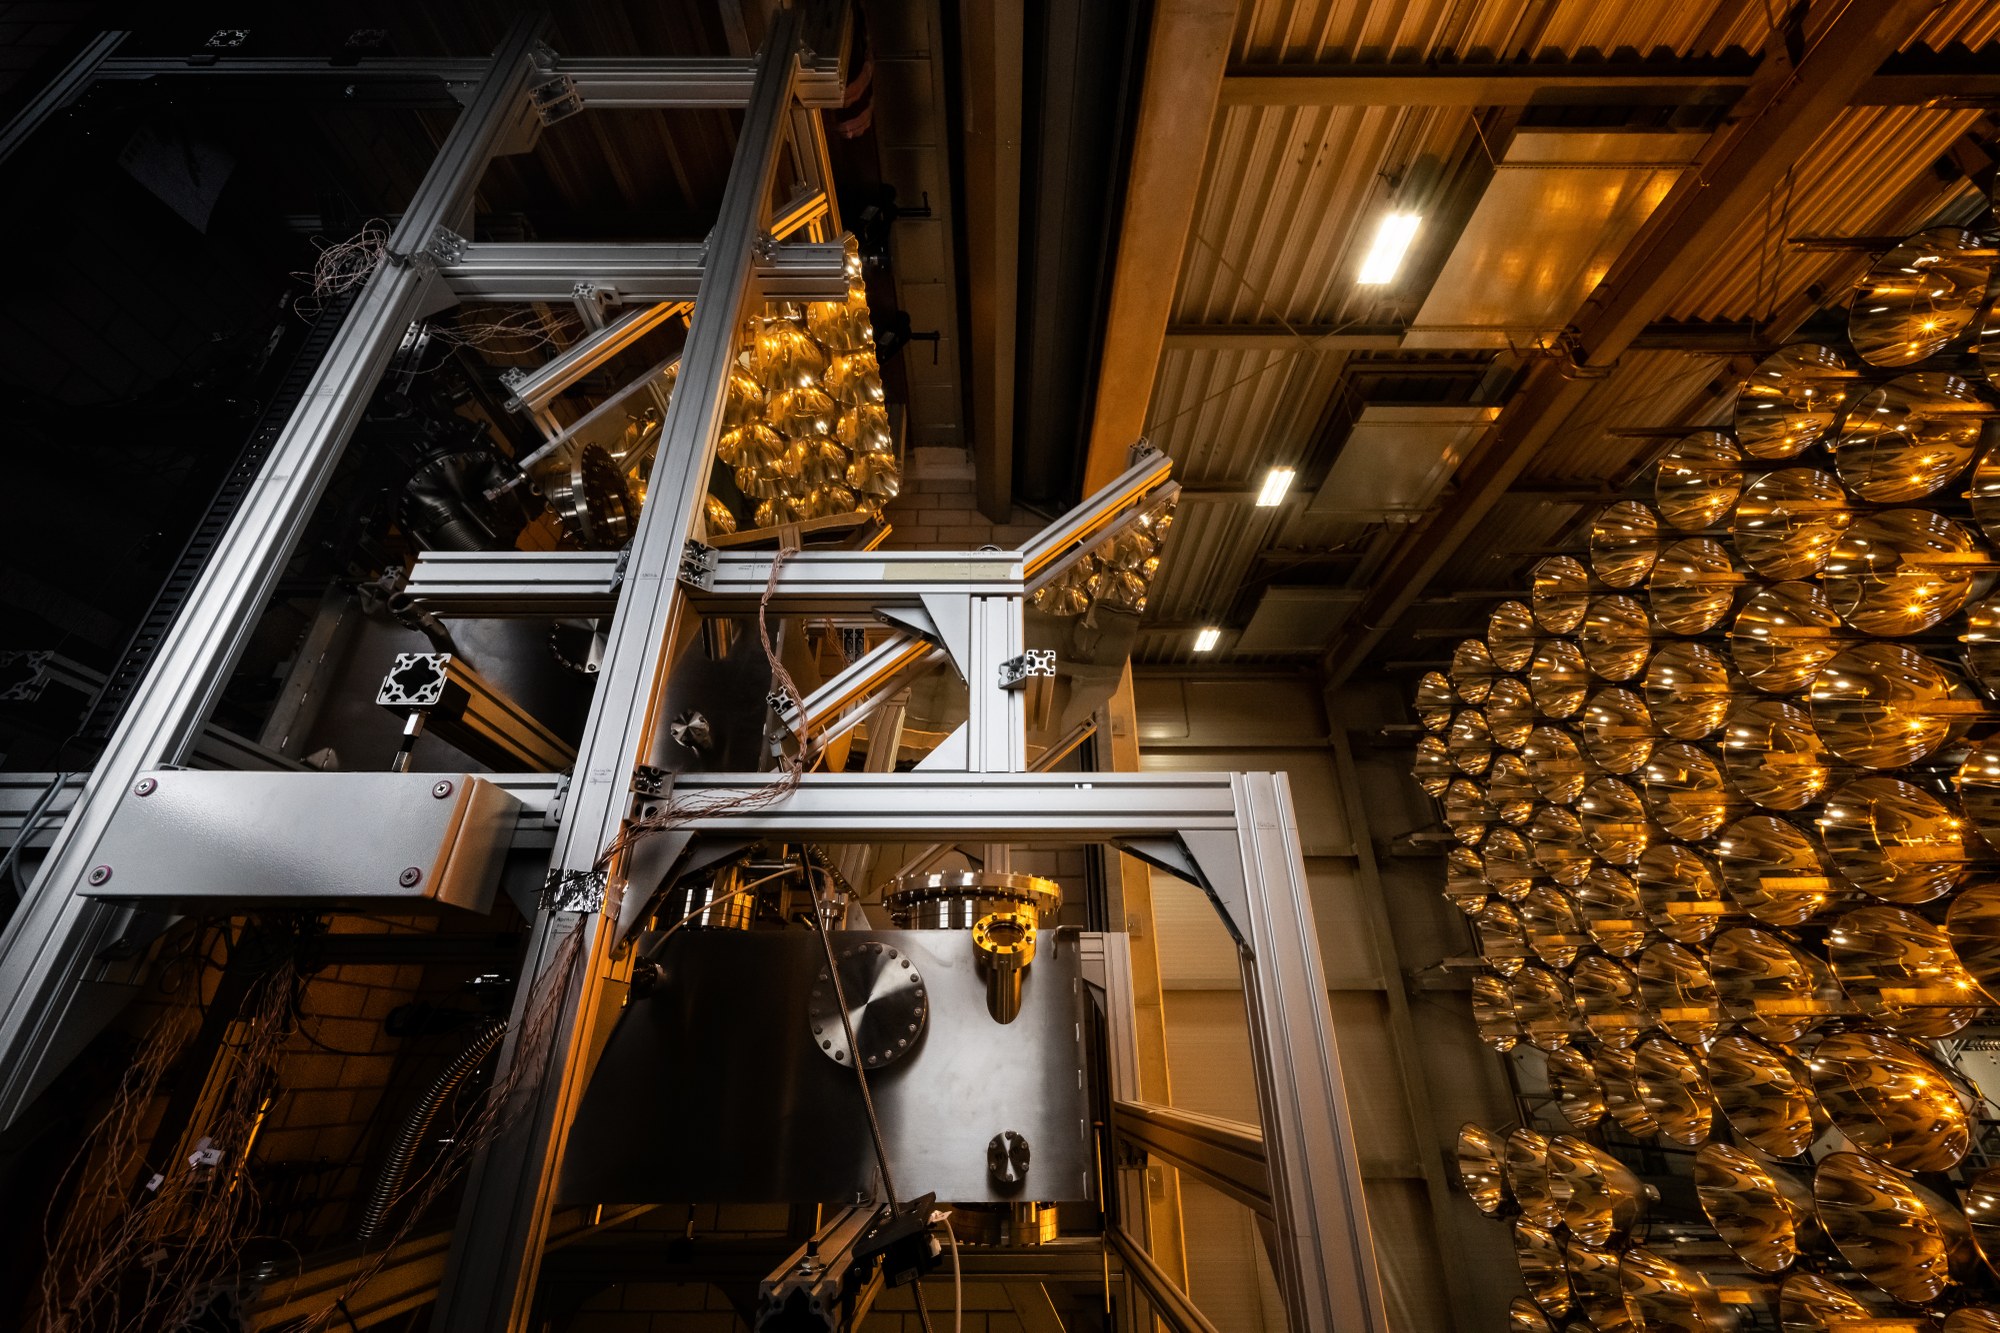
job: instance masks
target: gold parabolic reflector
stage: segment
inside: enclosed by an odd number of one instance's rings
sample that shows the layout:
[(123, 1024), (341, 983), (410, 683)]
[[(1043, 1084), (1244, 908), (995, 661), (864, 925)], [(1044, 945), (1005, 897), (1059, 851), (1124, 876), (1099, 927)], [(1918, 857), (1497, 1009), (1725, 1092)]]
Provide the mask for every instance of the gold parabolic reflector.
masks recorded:
[(1478, 708), (1465, 708), (1456, 713), (1446, 734), (1446, 746), (1458, 771), (1471, 776), (1483, 775), (1491, 762), (1494, 748), (1485, 715)]
[(1526, 1218), (1513, 1222), (1513, 1237), (1518, 1267), (1530, 1298), (1542, 1311), (1558, 1318), (1568, 1313), (1572, 1302), (1560, 1244), (1551, 1229), (1535, 1225)]
[(1593, 1249), (1572, 1237), (1565, 1242), (1564, 1257), (1576, 1312), (1585, 1318), (1596, 1333), (1641, 1333), (1627, 1305), (1620, 1275), (1620, 1257), (1617, 1251)]
[(1495, 745), (1513, 752), (1523, 748), (1536, 721), (1536, 711), (1531, 693), (1525, 683), (1513, 676), (1504, 676), (1495, 681), (1484, 705), (1489, 731)]
[(1583, 707), (1588, 692), (1590, 673), (1586, 660), (1577, 646), (1565, 640), (1555, 639), (1544, 643), (1533, 658), (1528, 671), (1528, 686), (1536, 706), (1546, 716), (1556, 719), (1570, 718)]
[(1769, 1167), (1741, 1149), (1713, 1142), (1699, 1149), (1694, 1158), (1694, 1176), (1699, 1204), (1718, 1235), (1748, 1267), (1762, 1274), (1779, 1274), (1790, 1268), (1799, 1259), (1802, 1239), (1817, 1226), (1810, 1187), (1781, 1168)]
[(1603, 1091), (1593, 1064), (1587, 1056), (1572, 1046), (1546, 1053), (1546, 1074), (1550, 1095), (1566, 1122), (1580, 1132), (1588, 1131), (1603, 1119), (1606, 1109)]
[(1739, 926), (1719, 933), (1712, 943), (1708, 959), (1723, 1011), (1751, 1034), (1779, 1043), (1794, 1041), (1826, 1019), (1845, 1012), (1849, 1007), (1828, 965), (1775, 932)]
[(1897, 642), (1866, 642), (1849, 647), (1830, 660), (1814, 678), (1807, 697), (1815, 729), (1832, 753), (1849, 762), (1871, 770), (1906, 766), (1925, 757), (1982, 710), (1965, 684), (1931, 659)]
[(1453, 847), (1448, 850), (1446, 858), (1446, 880), (1444, 896), (1468, 916), (1476, 915), (1485, 905), (1492, 891), (1485, 879), (1483, 858), (1478, 851), (1463, 847)]
[(1734, 1032), (1719, 1037), (1708, 1046), (1708, 1073), (1715, 1102), (1732, 1130), (1746, 1143), (1773, 1158), (1794, 1158), (1804, 1153), (1819, 1133), (1819, 1114), (1806, 1064), (1785, 1046), (1768, 1043), (1746, 1033)]
[(1968, 1184), (1962, 1197), (1964, 1215), (1969, 1223), (1976, 1248), (1989, 1271), (2000, 1275), (2000, 1167), (1988, 1167), (1974, 1176)]
[(1976, 1099), (1958, 1075), (1913, 1043), (1881, 1033), (1853, 1029), (1825, 1037), (1807, 1058), (1816, 1097), (1828, 1117), (1859, 1151), (1898, 1170), (1932, 1172), (1948, 1170), (1962, 1160), (1971, 1145), (1972, 1125), (1968, 1109)]
[(1524, 760), (1518, 754), (1502, 753), (1494, 756), (1488, 771), (1487, 799), (1503, 823), (1517, 826), (1527, 823), (1532, 817), (1537, 798)]
[(1563, 1197), (1563, 1221), (1571, 1234), (1588, 1246), (1598, 1249), (1614, 1246), (1628, 1236), (1644, 1214), (1653, 1194), (1629, 1167), (1613, 1155), (1575, 1136), (1559, 1135), (1550, 1140), (1548, 1165), (1557, 1193)]
[(1650, 1139), (1659, 1133), (1660, 1125), (1653, 1115), (1641, 1091), (1632, 1051), (1628, 1049), (1604, 1048), (1597, 1053), (1595, 1063), (1606, 1099), (1607, 1115), (1626, 1134), (1637, 1139)]
[(1456, 1143), (1455, 1163), (1461, 1188), (1480, 1211), (1491, 1216), (1499, 1216), (1508, 1201), (1504, 1163), (1505, 1143), (1499, 1135), (1475, 1123), (1468, 1122), (1461, 1127)]
[(1993, 262), (1974, 233), (1955, 227), (1936, 227), (1915, 234), (1879, 258), (1861, 282), (1850, 307), (1849, 337), (1858, 355), (1870, 365), (1892, 368), (1913, 365), (1934, 355), (1969, 327), (1981, 307)]
[(1415, 746), (1411, 774), (1426, 793), (1434, 797), (1442, 797), (1456, 770), (1442, 736), (1428, 734), (1419, 738)]
[(1559, 973), (1547, 968), (1529, 964), (1521, 967), (1510, 980), (1516, 1020), (1519, 1024), (1523, 1038), (1539, 1049), (1548, 1050), (1568, 1043), (1576, 1025), (1574, 1005), (1567, 985)]
[(1472, 983), (1470, 1001), (1475, 1027), (1481, 1041), (1502, 1055), (1514, 1049), (1518, 1043), (1520, 1034), (1519, 1025), (1515, 1018), (1511, 988), (1505, 978), (1491, 971), (1475, 974)]
[(1578, 961), (1571, 975), (1571, 984), (1577, 1008), (1593, 1039), (1604, 1047), (1620, 1049), (1634, 1045), (1651, 1024), (1641, 996), (1638, 978), (1630, 967), (1603, 954), (1590, 954)]
[(1549, 1143), (1541, 1133), (1525, 1127), (1518, 1127), (1507, 1134), (1503, 1142), (1502, 1161), (1507, 1191), (1519, 1207), (1524, 1220), (1531, 1225), (1546, 1228), (1560, 1226), (1562, 1199), (1556, 1192), (1549, 1170)]
[(1743, 578), (1735, 569), (1727, 549), (1720, 542), (1696, 536), (1673, 542), (1662, 552), (1647, 582), (1647, 600), (1653, 622), (1660, 630), (1673, 635), (1697, 635), (1707, 633), (1727, 617)]
[(1461, 701), (1475, 706), (1484, 702), (1493, 683), (1501, 674), (1484, 642), (1478, 639), (1460, 640), (1454, 651), (1449, 670), (1449, 677)]
[(1524, 928), (1515, 908), (1505, 901), (1490, 901), (1473, 919), (1481, 955), (1495, 972), (1507, 977), (1513, 976), (1531, 955)]
[(1858, 1153), (1838, 1152), (1821, 1159), (1814, 1177), (1813, 1192), (1820, 1223), (1851, 1268), (1895, 1299), (1918, 1305), (1934, 1300), (1946, 1290), (1954, 1272), (1966, 1272), (1974, 1261), (1970, 1230), (1955, 1208), (1907, 1176)]
[(1986, 738), (1970, 746), (1955, 778), (1960, 810), (1977, 834), (1989, 844), (2000, 845), (2000, 738)]
[(1567, 894), (1554, 886), (1540, 885), (1531, 889), (1521, 902), (1519, 910), (1523, 926), (1527, 932), (1530, 948), (1539, 959), (1553, 967), (1567, 969), (1576, 961), (1578, 954), (1591, 943), (1577, 909)]
[(1570, 805), (1580, 796), (1588, 780), (1588, 773), (1583, 754), (1571, 733), (1554, 726), (1541, 725), (1533, 728), (1522, 750), (1532, 784), (1542, 799), (1558, 805)]
[(1532, 855), (1532, 848), (1525, 836), (1510, 828), (1502, 827), (1491, 831), (1480, 849), (1486, 883), (1505, 900), (1518, 901), (1530, 888), (1537, 874)]
[(1581, 623), (1588, 608), (1591, 586), (1590, 571), (1579, 561), (1569, 556), (1551, 556), (1537, 564), (1531, 576), (1531, 605), (1535, 621), (1545, 633), (1559, 635), (1573, 633)]
[(1586, 846), (1594, 854), (1615, 865), (1632, 865), (1638, 860), (1655, 835), (1640, 794), (1630, 783), (1616, 777), (1601, 777), (1589, 783), (1576, 802), (1575, 811), (1581, 823)]
[(1980, 436), (1984, 406), (1970, 381), (1948, 373), (1920, 372), (1901, 376), (1862, 395), (1849, 412), (1836, 447), (1836, 470), (1843, 484), (1860, 499), (1875, 504), (1905, 504), (1936, 492), (1971, 465)]
[(1681, 1265), (1644, 1246), (1633, 1246), (1622, 1255), (1620, 1275), (1629, 1309), (1641, 1328), (1650, 1333), (1721, 1333), (1736, 1326), (1734, 1315), (1699, 1272)]
[(1592, 941), (1605, 954), (1614, 958), (1630, 958), (1640, 952), (1652, 939), (1654, 932), (1645, 912), (1643, 900), (1631, 876), (1610, 864), (1597, 864), (1571, 894)]
[(1699, 1044), (1712, 1040), (1721, 1028), (1723, 1018), (1719, 994), (1704, 954), (1690, 947), (1663, 941), (1649, 946), (1640, 954), (1636, 969), (1644, 1002), (1666, 1032), (1684, 1042)]
[(1735, 790), (1759, 806), (1778, 811), (1798, 811), (1819, 798), (1831, 778), (1829, 759), (1806, 711), (1784, 701), (1759, 697), (1737, 701), (1726, 718), (1721, 739), (1724, 766)]
[(1632, 870), (1649, 921), (1671, 941), (1683, 944), (1698, 944), (1710, 938), (1734, 910), (1722, 886), (1720, 870), (1711, 857), (1691, 847), (1676, 842), (1654, 842)]
[(1955, 955), (1975, 984), (1981, 988), (1989, 1002), (2000, 1003), (2000, 881), (1986, 880), (1967, 887), (1952, 899), (1946, 917), (1946, 933)]
[(1728, 632), (1730, 660), (1748, 685), (1767, 694), (1793, 695), (1805, 690), (1823, 665), (1840, 652), (1849, 636), (1818, 585), (1796, 580), (1774, 584), (1754, 591), (1738, 611)]
[(1745, 380), (1734, 407), (1732, 429), (1745, 454), (1760, 461), (1791, 458), (1832, 434), (1844, 410), (1848, 394), (1848, 362), (1837, 350), (1820, 344), (1798, 343), (1777, 350), (1760, 363)]
[(1672, 641), (1657, 649), (1644, 678), (1643, 695), (1653, 718), (1666, 735), (1681, 740), (1701, 740), (1720, 728), (1739, 693), (1723, 658), (1705, 645), (1689, 641)]
[(1508, 1333), (1556, 1333), (1554, 1326), (1529, 1297), (1515, 1297), (1508, 1305)]
[(1580, 818), (1562, 806), (1541, 806), (1525, 829), (1533, 850), (1536, 864), (1556, 883), (1565, 886), (1578, 885), (1590, 870), (1591, 857)]
[(1871, 514), (1856, 521), (1842, 533), (1824, 567), (1820, 580), (1830, 606), (1853, 628), (1877, 637), (1897, 637), (1922, 633), (1962, 608), (1975, 593), (1991, 583), (1991, 574), (1981, 567), (1990, 559), (1964, 527), (1931, 510), (1906, 508)]
[(1689, 742), (1672, 741), (1658, 746), (1647, 760), (1643, 774), (1643, 798), (1648, 813), (1667, 837), (1694, 842), (1706, 840), (1727, 823), (1742, 805), (1722, 768), (1707, 751)]
[(1929, 793), (1902, 779), (1877, 775), (1845, 783), (1828, 795), (1818, 820), (1822, 841), (1841, 877), (1856, 888), (1890, 903), (1919, 904), (1944, 896), (1966, 876), (1974, 856), (1962, 818)]
[(1640, 586), (1651, 571), (1662, 546), (1659, 518), (1649, 506), (1637, 501), (1621, 501), (1608, 506), (1597, 515), (1589, 532), (1590, 569), (1602, 583), (1613, 589), (1628, 590)]
[(1499, 602), (1489, 614), (1486, 641), (1491, 657), (1497, 667), (1506, 672), (1519, 672), (1526, 669), (1543, 634), (1535, 623), (1532, 610), (1526, 603), (1516, 600)]
[(1700, 531), (1716, 527), (1734, 509), (1744, 481), (1743, 454), (1733, 439), (1722, 431), (1704, 430), (1691, 433), (1673, 445), (1662, 458), (1655, 474), (1655, 508), (1664, 522), (1681, 531)]
[(1714, 845), (1726, 890), (1735, 903), (1756, 920), (1775, 926), (1796, 926), (1813, 919), (1835, 899), (1819, 838), (1796, 822), (1776, 815), (1752, 814), (1734, 822), (1719, 835)]
[(1903, 1036), (1939, 1039), (1960, 1031), (1975, 1018), (1984, 999), (1951, 948), (1944, 929), (1903, 908), (1875, 905), (1849, 912), (1832, 923), (1827, 938), (1830, 962), (1837, 980), (1860, 1013)]
[(1448, 783), (1442, 799), (1447, 826), (1455, 839), (1465, 846), (1478, 846), (1496, 817), (1487, 804), (1484, 788), (1474, 780), (1461, 776)]
[(1578, 642), (1585, 661), (1591, 671), (1608, 680), (1627, 681), (1640, 674), (1652, 650), (1653, 638), (1645, 607), (1635, 598), (1620, 593), (1593, 598), (1578, 634)]
[(1831, 554), (1840, 535), (1852, 519), (1851, 502), (1834, 476), (1811, 468), (1787, 468), (1762, 475), (1747, 487), (1736, 508), (1731, 530), (1735, 552), (1756, 574), (1773, 581), (1805, 579), (1817, 575)]
[(1659, 1136), (1688, 1147), (1705, 1142), (1711, 1130), (1714, 1102), (1700, 1056), (1693, 1049), (1667, 1036), (1653, 1035), (1633, 1047), (1633, 1073), (1641, 1101), (1659, 1128)]
[(1638, 692), (1619, 686), (1603, 686), (1591, 694), (1577, 723), (1583, 750), (1591, 761), (1610, 774), (1625, 776), (1641, 771), (1660, 737), (1649, 712)]

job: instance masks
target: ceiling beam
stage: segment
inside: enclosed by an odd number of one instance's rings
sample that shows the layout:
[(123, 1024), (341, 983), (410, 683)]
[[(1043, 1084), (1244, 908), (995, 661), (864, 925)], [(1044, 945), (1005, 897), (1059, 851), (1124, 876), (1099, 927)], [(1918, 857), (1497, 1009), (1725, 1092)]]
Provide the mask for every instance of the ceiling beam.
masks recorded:
[(1171, 310), (1175, 284), (1196, 207), (1206, 149), (1229, 54), (1238, 5), (1235, 0), (1161, 0), (1154, 7), (1100, 365), (1082, 491), (1089, 495), (1124, 471), (1130, 446), (1142, 435)]
[[(1174, 323), (1167, 325), (1163, 346), (1169, 350), (1223, 349), (1233, 351), (1261, 350), (1336, 351), (1397, 350), (1403, 346), (1403, 328), (1396, 326), (1240, 323), (1232, 324)], [(1645, 327), (1631, 345), (1643, 350), (1682, 350), (1708, 352), (1769, 351), (1754, 321), (1657, 321)], [(1469, 350), (1480, 350), (1481, 344), (1467, 343)]]
[(1356, 671), (1406, 608), (1420, 596), (1566, 418), (1607, 376), (1608, 369), (1714, 258), (1882, 63), (1937, 6), (1936, 0), (1887, 0), (1878, 4), (1846, 6), (1795, 67), (1776, 39), (1731, 125), (1717, 135), (1695, 170), (1685, 174), (1618, 259), (1575, 321), (1574, 358), (1543, 357), (1534, 363), (1448, 498), (1426, 522), (1412, 524), (1323, 659), (1330, 689)]
[[(1739, 54), (1720, 56), (1509, 62), (1419, 63), (1371, 62), (1321, 65), (1240, 65), (1229, 68), (1220, 95), (1221, 106), (1349, 106), (1730, 105), (1749, 89), (1759, 66), (1755, 58)], [(1943, 106), (1988, 105), (2000, 98), (2000, 58), (1990, 50), (1941, 53), (1919, 50), (1893, 57), (1854, 87), (1846, 104), (1866, 106)]]

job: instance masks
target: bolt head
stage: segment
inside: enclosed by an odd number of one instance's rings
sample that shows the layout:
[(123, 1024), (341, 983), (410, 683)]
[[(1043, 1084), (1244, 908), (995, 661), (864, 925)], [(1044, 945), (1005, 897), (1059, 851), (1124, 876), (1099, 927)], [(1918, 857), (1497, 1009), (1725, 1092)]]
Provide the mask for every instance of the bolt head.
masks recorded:
[(149, 777), (140, 780), (134, 788), (135, 794), (142, 797), (152, 794), (157, 788), (158, 784), (155, 779)]
[(434, 798), (443, 799), (449, 797), (455, 788), (450, 781), (442, 780), (433, 785), (432, 792)]
[(412, 866), (403, 870), (399, 877), (399, 884), (404, 887), (414, 887), (422, 881), (422, 872), (420, 868)]
[(94, 886), (102, 885), (111, 879), (113, 874), (111, 866), (101, 864), (92, 868), (88, 875), (88, 882)]

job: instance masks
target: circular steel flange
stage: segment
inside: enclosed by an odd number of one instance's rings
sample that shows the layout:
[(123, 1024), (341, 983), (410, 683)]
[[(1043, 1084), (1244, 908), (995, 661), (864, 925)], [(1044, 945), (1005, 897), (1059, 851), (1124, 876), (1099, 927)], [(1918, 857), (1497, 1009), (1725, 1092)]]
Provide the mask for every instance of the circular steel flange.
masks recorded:
[[(847, 945), (836, 957), (840, 986), (863, 1066), (872, 1069), (887, 1065), (904, 1055), (921, 1037), (928, 1014), (927, 989), (920, 972), (903, 952), (876, 940)], [(854, 1058), (841, 1017), (836, 991), (826, 968), (820, 968), (810, 992), (808, 1017), (813, 1044), (829, 1059), (851, 1067)]]

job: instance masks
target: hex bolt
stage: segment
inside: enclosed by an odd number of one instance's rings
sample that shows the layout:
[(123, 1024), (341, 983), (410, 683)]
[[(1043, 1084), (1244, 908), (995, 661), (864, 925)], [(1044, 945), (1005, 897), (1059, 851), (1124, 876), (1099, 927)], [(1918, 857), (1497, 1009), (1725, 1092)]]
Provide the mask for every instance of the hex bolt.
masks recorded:
[(157, 788), (158, 784), (155, 779), (149, 777), (140, 780), (136, 785), (134, 790), (136, 795), (143, 797), (152, 794)]
[(99, 886), (109, 881), (112, 877), (113, 872), (110, 866), (101, 864), (92, 868), (88, 875), (88, 882), (93, 886)]
[(432, 794), (435, 798), (442, 799), (449, 797), (454, 789), (453, 784), (447, 780), (441, 780), (432, 787)]
[(422, 872), (419, 867), (411, 866), (403, 870), (399, 877), (399, 884), (404, 887), (413, 887), (420, 883), (422, 876)]

